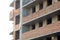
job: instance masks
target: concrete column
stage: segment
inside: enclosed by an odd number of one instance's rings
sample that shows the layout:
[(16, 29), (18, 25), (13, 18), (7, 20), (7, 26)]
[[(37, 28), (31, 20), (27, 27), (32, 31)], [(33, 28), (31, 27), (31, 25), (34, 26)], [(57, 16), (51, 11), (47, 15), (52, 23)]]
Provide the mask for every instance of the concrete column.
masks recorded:
[(39, 11), (39, 2), (36, 6), (36, 12)]
[(17, 16), (14, 16), (14, 20), (13, 29), (15, 32), (15, 28), (16, 20), (15, 22), (16, 18), (15, 17)]
[(36, 29), (39, 28), (39, 23), (36, 23), (35, 26)]
[(53, 40), (57, 40), (57, 36), (52, 36), (51, 40), (52, 39)]
[(57, 16), (53, 16), (52, 19), (52, 23), (58, 22), (57, 21)]
[(52, 4), (54, 4), (55, 3), (59, 1), (57, 0), (52, 0)]
[(32, 14), (32, 9), (31, 7), (29, 13)]
[(14, 30), (13, 35), (13, 40), (17, 40), (15, 38), (17, 37), (15, 36), (16, 34)]
[(14, 1), (14, 9), (16, 9), (16, 1)]
[(32, 26), (31, 25), (29, 29), (32, 30)]
[(44, 0), (43, 3), (43, 8), (46, 8), (47, 6), (47, 0)]
[(43, 26), (47, 25), (46, 19), (44, 19), (43, 22)]

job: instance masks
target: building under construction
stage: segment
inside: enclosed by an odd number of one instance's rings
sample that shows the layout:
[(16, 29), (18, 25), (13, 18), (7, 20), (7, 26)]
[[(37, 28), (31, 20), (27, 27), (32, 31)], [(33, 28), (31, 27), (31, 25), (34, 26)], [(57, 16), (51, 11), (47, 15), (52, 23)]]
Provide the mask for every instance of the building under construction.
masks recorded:
[[(22, 40), (60, 40), (60, 0), (23, 0), (22, 5), (23, 3), (23, 9), (22, 16), (23, 14), (22, 21), (22, 26), (23, 24), (22, 29)], [(13, 35), (13, 40), (20, 40), (19, 37), (20, 39), (19, 35), (20, 35), (19, 31), (20, 29), (19, 25), (20, 21), (20, 0), (16, 0), (14, 1), (9, 5), (14, 8), (10, 13), (10, 17), (9, 15), (10, 20), (14, 22), (13, 26), (14, 24), (13, 28), (14, 28), (13, 32), (9, 33), (12, 35)]]

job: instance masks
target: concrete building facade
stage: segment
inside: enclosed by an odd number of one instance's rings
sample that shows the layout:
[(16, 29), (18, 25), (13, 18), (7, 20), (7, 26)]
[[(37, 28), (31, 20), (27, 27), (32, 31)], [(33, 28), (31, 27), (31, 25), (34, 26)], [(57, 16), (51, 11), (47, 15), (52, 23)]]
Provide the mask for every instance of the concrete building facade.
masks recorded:
[[(22, 4), (23, 2), (23, 13), (22, 13), (23, 15), (22, 19), (23, 23), (21, 24), (23, 24), (22, 29), (22, 40), (60, 40), (60, 0), (23, 0)], [(20, 17), (20, 0), (15, 0), (17, 1), (13, 1), (10, 6), (14, 7), (14, 8), (10, 13), (10, 18), (9, 16), (10, 20), (14, 21), (14, 25), (13, 23), (14, 26), (14, 28), (13, 32), (9, 33), (12, 34), (13, 34), (13, 40), (21, 40), (19, 38), (20, 32), (19, 34), (20, 27), (19, 29)]]

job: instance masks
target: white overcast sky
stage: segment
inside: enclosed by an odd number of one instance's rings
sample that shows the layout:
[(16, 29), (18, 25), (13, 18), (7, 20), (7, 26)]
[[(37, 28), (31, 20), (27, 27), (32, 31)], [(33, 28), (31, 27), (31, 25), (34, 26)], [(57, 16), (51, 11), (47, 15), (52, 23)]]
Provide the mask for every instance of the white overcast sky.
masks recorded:
[(9, 14), (12, 9), (10, 6), (9, 8), (9, 6), (12, 1), (13, 0), (0, 0), (0, 40), (12, 40), (12, 36), (9, 35), (10, 32), (13, 31), (13, 27), (12, 29), (13, 25), (11, 24), (14, 22), (9, 21)]

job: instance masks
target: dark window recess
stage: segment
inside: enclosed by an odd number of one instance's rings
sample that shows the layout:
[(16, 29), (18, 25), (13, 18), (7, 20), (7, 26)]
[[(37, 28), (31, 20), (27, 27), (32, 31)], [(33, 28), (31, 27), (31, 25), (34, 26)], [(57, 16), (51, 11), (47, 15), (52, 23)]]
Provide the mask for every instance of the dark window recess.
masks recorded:
[(32, 13), (34, 13), (36, 10), (35, 5), (32, 9)]
[(47, 24), (51, 24), (52, 22), (52, 18), (48, 18), (47, 20)]
[(47, 0), (47, 6), (52, 5), (52, 0)]
[(20, 8), (20, 1), (16, 1), (16, 9)]
[(43, 22), (39, 22), (39, 27), (42, 27), (43, 26)]
[(47, 37), (46, 40), (51, 40), (51, 37)]
[(57, 38), (57, 40), (60, 40), (60, 35), (58, 35)]
[(19, 24), (20, 22), (20, 16), (18, 14), (16, 17), (16, 24)]
[(35, 29), (35, 24), (32, 25), (32, 30)]
[(19, 31), (20, 30), (16, 31), (15, 38), (16, 40), (19, 39)]
[(43, 2), (39, 4), (39, 10), (43, 9)]
[(58, 15), (58, 21), (60, 21), (60, 15)]
[(60, 0), (57, 0), (59, 1), (60, 1)]

